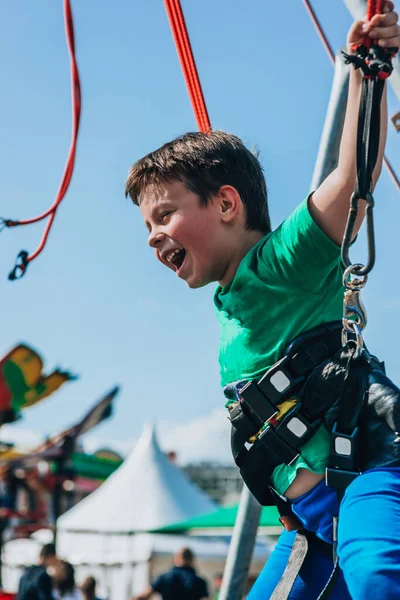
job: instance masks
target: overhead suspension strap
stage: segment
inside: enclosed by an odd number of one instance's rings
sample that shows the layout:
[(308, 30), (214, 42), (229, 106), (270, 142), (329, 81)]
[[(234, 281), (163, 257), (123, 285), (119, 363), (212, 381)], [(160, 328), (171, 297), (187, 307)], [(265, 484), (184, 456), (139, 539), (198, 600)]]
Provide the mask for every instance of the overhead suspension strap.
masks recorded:
[[(335, 64), (335, 56), (326, 34), (313, 8), (310, 0), (303, 0), (306, 9), (309, 14), (314, 26), (316, 29), (318, 34), (333, 65)], [(398, 190), (400, 190), (400, 181), (394, 169), (387, 156), (385, 154), (384, 159), (384, 163)], [(373, 7), (368, 7), (369, 10), (373, 10)], [(376, 14), (374, 11), (372, 14)]]
[[(342, 261), (346, 268), (344, 277), (345, 295), (343, 324), (344, 328), (344, 342), (348, 341), (348, 333), (354, 334), (356, 338), (356, 350), (354, 354), (355, 359), (359, 358), (363, 348), (362, 333), (367, 321), (366, 314), (359, 295), (360, 290), (366, 285), (367, 277), (375, 264), (375, 245), (373, 215), (374, 199), (372, 193), (372, 177), (378, 156), (380, 136), (380, 107), (386, 80), (393, 70), (392, 59), (397, 52), (397, 48), (386, 49), (373, 43), (367, 35), (362, 44), (353, 48), (354, 54), (348, 55), (344, 53), (346, 62), (363, 72), (363, 78), (358, 123), (356, 157), (356, 182), (355, 189), (350, 201), (350, 209), (342, 245)], [(368, 256), (366, 264), (352, 264), (349, 254), (360, 199), (367, 203), (366, 217), (368, 244)], [(367, 17), (370, 21), (376, 14), (382, 14), (384, 0), (369, 0)]]
[(195, 62), (185, 21), (180, 2), (180, 0), (164, 0), (165, 5), (180, 62), (197, 124), (199, 130), (204, 133), (211, 131), (211, 126), (197, 69)]
[(43, 213), (39, 216), (23, 220), (0, 219), (0, 231), (5, 228), (10, 228), (18, 226), (33, 224), (48, 218), (48, 220), (40, 243), (35, 251), (30, 254), (23, 249), (19, 254), (15, 266), (9, 275), (9, 279), (13, 280), (21, 278), (26, 272), (28, 264), (34, 260), (43, 250), (47, 241), (57, 210), (67, 191), (72, 177), (74, 166), (81, 111), (81, 93), (79, 73), (75, 55), (75, 49), (74, 30), (72, 12), (70, 4), (70, 0), (64, 0), (64, 14), (67, 43), (70, 57), (71, 73), (72, 103), (72, 139), (64, 171), (56, 197), (52, 205)]

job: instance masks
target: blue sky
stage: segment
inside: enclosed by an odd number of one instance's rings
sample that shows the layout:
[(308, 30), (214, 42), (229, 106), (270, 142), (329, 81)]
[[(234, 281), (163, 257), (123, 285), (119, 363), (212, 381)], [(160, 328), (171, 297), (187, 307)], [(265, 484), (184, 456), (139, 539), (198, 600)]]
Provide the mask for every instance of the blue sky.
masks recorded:
[[(20, 249), (33, 250), (41, 237), (43, 223), (0, 234), (1, 355), (21, 340), (43, 353), (48, 370), (58, 364), (80, 374), (80, 380), (69, 384), (39, 406), (27, 411), (20, 423), (2, 429), (3, 438), (32, 442), (77, 420), (95, 400), (116, 383), (123, 385), (113, 418), (86, 436), (88, 449), (108, 445), (127, 450), (137, 439), (146, 420), (157, 421), (163, 446), (179, 451), (181, 459), (229, 457), (229, 428), (222, 407), (217, 361), (218, 329), (212, 305), (213, 287), (192, 291), (154, 259), (138, 209), (124, 198), (124, 183), (130, 163), (179, 134), (196, 128), (162, 0), (121, 0), (112, 4), (103, 0), (72, 1), (77, 53), (82, 85), (83, 109), (75, 172), (68, 194), (59, 210), (46, 249), (21, 281), (10, 283), (6, 277)], [(267, 180), (273, 224), (278, 225), (308, 193), (334, 72), (300, 0), (284, 3), (229, 0), (186, 1), (182, 3), (213, 128), (235, 132), (251, 147), (258, 145)], [(21, 1), (0, 3), (0, 54), (2, 81), (0, 100), (0, 215), (13, 219), (37, 215), (52, 203), (65, 164), (71, 132), (69, 61), (66, 48), (61, 0)], [(376, 190), (377, 263), (364, 295), (370, 319), (366, 337), (370, 347), (385, 358), (390, 375), (398, 379), (397, 339), (399, 335), (400, 285), (397, 279), (399, 193), (385, 171)], [(342, 1), (314, 0), (314, 6), (336, 51), (343, 43), (352, 19)], [(390, 125), (387, 152), (396, 170), (400, 173), (399, 139)], [(363, 235), (354, 257), (364, 259)], [(390, 92), (390, 115), (400, 108)]]

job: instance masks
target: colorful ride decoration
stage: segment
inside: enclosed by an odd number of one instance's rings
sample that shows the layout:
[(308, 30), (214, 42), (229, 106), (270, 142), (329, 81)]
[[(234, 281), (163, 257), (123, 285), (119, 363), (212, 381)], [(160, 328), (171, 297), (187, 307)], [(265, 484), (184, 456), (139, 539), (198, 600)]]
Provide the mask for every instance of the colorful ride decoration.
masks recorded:
[[(4, 448), (0, 455), (0, 522), (6, 530), (6, 539), (28, 536), (38, 529), (46, 527), (54, 528), (57, 518), (83, 496), (92, 491), (120, 464), (118, 460), (100, 459), (89, 461), (102, 463), (100, 471), (91, 475), (98, 481), (88, 482), (83, 463), (88, 463), (76, 451), (78, 438), (112, 415), (113, 402), (120, 389), (116, 386), (106, 394), (74, 425), (52, 436), (35, 448), (28, 452), (13, 448)], [(94, 472), (92, 464), (90, 471)]]
[(47, 375), (43, 373), (43, 360), (37, 352), (25, 344), (21, 344), (16, 346), (0, 360), (0, 425), (13, 422), (20, 418), (22, 410), (39, 402), (50, 395), (58, 389), (66, 382), (77, 378), (69, 372), (57, 369)]

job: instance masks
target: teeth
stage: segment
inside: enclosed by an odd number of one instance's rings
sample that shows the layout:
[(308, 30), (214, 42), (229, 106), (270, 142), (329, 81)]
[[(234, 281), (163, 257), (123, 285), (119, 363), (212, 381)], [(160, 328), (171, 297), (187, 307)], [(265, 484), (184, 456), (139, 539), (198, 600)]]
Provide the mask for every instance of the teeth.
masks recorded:
[(176, 249), (166, 254), (165, 259), (167, 262), (171, 262), (173, 258), (176, 254), (180, 252), (181, 249)]

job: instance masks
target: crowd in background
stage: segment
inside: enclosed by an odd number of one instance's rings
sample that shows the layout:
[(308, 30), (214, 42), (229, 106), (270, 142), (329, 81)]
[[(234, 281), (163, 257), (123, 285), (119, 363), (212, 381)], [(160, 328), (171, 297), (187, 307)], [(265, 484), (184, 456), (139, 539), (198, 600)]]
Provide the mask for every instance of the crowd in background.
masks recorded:
[(87, 577), (79, 588), (75, 585), (75, 579), (74, 568), (69, 562), (58, 559), (56, 553), (54, 544), (45, 544), (40, 552), (38, 564), (28, 567), (24, 572), (20, 580), (17, 600), (99, 600), (96, 595), (96, 580), (92, 577)]
[[(74, 568), (69, 562), (62, 560), (57, 557), (54, 544), (47, 544), (42, 547), (37, 564), (26, 568), (20, 580), (16, 600), (100, 600), (96, 594), (96, 580), (90, 576), (86, 578), (80, 586), (76, 586)], [(163, 600), (211, 600), (209, 595), (207, 582), (197, 574), (194, 564), (196, 558), (190, 548), (180, 548), (173, 556), (171, 569), (161, 575), (156, 579), (138, 596), (130, 600), (148, 600), (155, 594), (159, 594)], [(215, 594), (213, 600), (218, 598), (223, 574), (217, 574), (214, 582)]]

